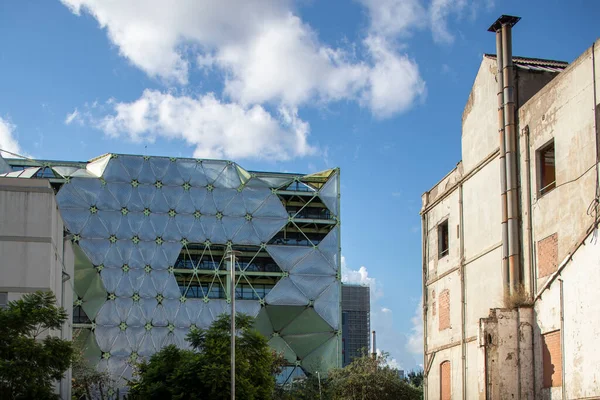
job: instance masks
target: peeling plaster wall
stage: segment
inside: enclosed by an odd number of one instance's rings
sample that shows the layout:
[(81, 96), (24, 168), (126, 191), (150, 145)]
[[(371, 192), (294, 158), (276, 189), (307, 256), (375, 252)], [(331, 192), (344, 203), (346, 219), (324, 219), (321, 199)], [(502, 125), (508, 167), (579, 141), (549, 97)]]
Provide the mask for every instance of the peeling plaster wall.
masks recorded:
[[(522, 145), (520, 157), (524, 161), (528, 149), (531, 160), (530, 169), (533, 229), (535, 243), (554, 234), (558, 235), (558, 262), (562, 260), (582, 237), (593, 221), (587, 210), (595, 195), (595, 145), (591, 48), (576, 60), (556, 79), (551, 82), (541, 91), (530, 99), (519, 111), (520, 129), (529, 128), (529, 149)], [(540, 179), (537, 151), (554, 139), (556, 171), (556, 189), (539, 195)], [(548, 277), (538, 272), (536, 285), (540, 288)], [(525, 182), (527, 170), (521, 168), (521, 182)], [(527, 193), (523, 189), (521, 203), (527, 203)], [(600, 57), (600, 52), (596, 48), (596, 57)], [(597, 61), (597, 77), (600, 72)], [(541, 255), (537, 254), (538, 263)]]
[[(597, 317), (600, 313), (600, 303), (597, 299), (597, 289), (595, 283), (600, 282), (600, 244), (593, 232), (573, 255), (572, 259), (560, 274), (563, 284), (564, 324), (563, 340), (564, 346), (564, 356), (563, 365), (565, 376), (564, 384), (568, 399), (589, 398), (600, 395), (600, 354), (597, 350), (600, 336), (600, 323)], [(535, 357), (537, 361), (535, 369), (537, 388), (537, 399), (561, 398), (561, 387), (543, 389), (542, 340), (542, 334), (561, 329), (560, 312), (560, 282), (557, 278), (543, 294), (535, 306), (537, 325), (535, 331)]]
[[(487, 317), (490, 309), (502, 307), (500, 176), (497, 152), (498, 145), (496, 59), (484, 56), (462, 117), (462, 162), (423, 196), (423, 212), (427, 220), (427, 239), (424, 243), (426, 259), (426, 306), (427, 336), (425, 340), (427, 350), (426, 363), (436, 353), (428, 379), (427, 399), (439, 399), (439, 356), (443, 355), (451, 360), (453, 374), (463, 374), (461, 344), (461, 315), (459, 238), (456, 231), (459, 217), (459, 185), (463, 185), (464, 279), (465, 284), (466, 398), (485, 398), (484, 353), (479, 334), (479, 319)], [(519, 108), (517, 124), (519, 160), (521, 247), (525, 284), (529, 283), (530, 259), (527, 225), (528, 217), (526, 185), (528, 171), (531, 177), (533, 255), (534, 267), (539, 256), (536, 251), (538, 241), (557, 233), (557, 266), (572, 250), (594, 220), (586, 212), (595, 194), (595, 135), (593, 129), (591, 48), (559, 74), (518, 69), (516, 79)], [(533, 375), (523, 370), (525, 365), (541, 367), (540, 331), (545, 333), (556, 317), (549, 304), (555, 284), (535, 307), (536, 318), (531, 315), (530, 326), (520, 324), (520, 335), (532, 337), (532, 330), (536, 339), (522, 337), (520, 387), (510, 389), (515, 396), (531, 399), (534, 390)], [(537, 196), (538, 180), (535, 151), (555, 137), (557, 188), (541, 197)], [(592, 351), (583, 344), (592, 343), (600, 336), (589, 318), (582, 317), (573, 328), (572, 339), (579, 335), (590, 335), (589, 342), (579, 341), (581, 349), (565, 356), (567, 365)], [(450, 255), (438, 260), (436, 224), (449, 218)], [(450, 290), (451, 328), (439, 330), (438, 294), (445, 289)], [(583, 382), (581, 392), (572, 392), (573, 396), (589, 395), (593, 383), (600, 388), (597, 377), (580, 373), (576, 378), (566, 377), (565, 382)], [(526, 169), (527, 144), (522, 132), (526, 125), (530, 130), (530, 170)], [(537, 279), (533, 277), (535, 294), (552, 274)], [(455, 380), (453, 375), (453, 399), (462, 387), (462, 379)], [(539, 396), (541, 372), (536, 370), (535, 389)], [(591, 363), (599, 361), (583, 359), (587, 370), (595, 370)], [(590, 307), (598, 315), (597, 309), (579, 298), (580, 307)], [(507, 331), (502, 318), (499, 327), (501, 337)], [(596, 76), (600, 76), (600, 62), (596, 60)], [(578, 295), (587, 298), (587, 291), (580, 289)], [(586, 267), (577, 272), (584, 280)], [(596, 58), (600, 57), (597, 42)], [(503, 382), (507, 389), (512, 382)], [(561, 393), (554, 391), (553, 399)], [(510, 379), (519, 382), (516, 375)]]
[(426, 397), (430, 399), (439, 399), (441, 382), (440, 369), (441, 363), (447, 360), (450, 361), (451, 375), (451, 399), (459, 399), (462, 397), (461, 384), (461, 366), (460, 362), (461, 356), (461, 350), (459, 345), (451, 348), (436, 352), (429, 374), (428, 379), (429, 384), (427, 390)]
[(517, 398), (530, 399), (533, 395), (533, 383), (532, 332), (533, 312), (531, 308), (521, 308), (517, 310), (497, 309), (491, 310), (489, 317), (481, 321), (487, 359), (487, 374), (491, 383), (489, 387), (489, 399), (504, 399)]

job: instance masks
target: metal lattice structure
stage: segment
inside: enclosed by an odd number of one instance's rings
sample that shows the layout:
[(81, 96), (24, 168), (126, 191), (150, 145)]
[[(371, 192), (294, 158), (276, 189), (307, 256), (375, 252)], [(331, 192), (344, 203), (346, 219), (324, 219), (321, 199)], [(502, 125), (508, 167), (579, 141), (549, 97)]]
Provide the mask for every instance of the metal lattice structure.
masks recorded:
[(74, 326), (82, 330), (78, 340), (84, 345), (86, 356), (116, 377), (130, 378), (132, 361), (148, 357), (170, 343), (186, 349), (185, 337), (193, 326), (207, 328), (219, 314), (228, 312), (231, 296), (225, 254), (230, 249), (240, 253), (236, 267), (236, 309), (256, 317), (256, 328), (269, 338), (270, 346), (283, 354), (289, 363), (284, 372), (288, 376), (327, 370), (341, 365), (339, 190), (339, 170), (333, 169), (310, 175), (248, 172), (235, 163), (227, 161), (107, 154), (85, 163), (43, 162), (36, 166), (19, 165), (19, 160), (8, 160), (15, 171), (4, 175), (26, 178), (49, 178), (57, 189), (57, 202), (66, 227), (73, 238), (76, 256)]

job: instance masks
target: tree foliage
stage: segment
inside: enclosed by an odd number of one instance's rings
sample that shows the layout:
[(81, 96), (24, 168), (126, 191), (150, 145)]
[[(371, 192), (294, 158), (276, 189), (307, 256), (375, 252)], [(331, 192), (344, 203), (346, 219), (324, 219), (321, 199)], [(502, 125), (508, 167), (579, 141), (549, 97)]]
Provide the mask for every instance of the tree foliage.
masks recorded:
[(417, 371), (411, 371), (407, 374), (406, 381), (413, 386), (417, 388), (421, 388), (422, 390), (424, 378), (424, 374), (423, 370), (419, 370)]
[(105, 371), (99, 371), (85, 359), (81, 350), (76, 350), (74, 354), (72, 366), (72, 399), (77, 400), (93, 400), (97, 398), (104, 399), (108, 398), (108, 390), (112, 382), (109, 374)]
[(273, 400), (333, 400), (333, 389), (328, 379), (321, 379), (316, 375), (313, 374), (304, 379), (288, 384), (284, 387), (280, 387), (276, 388), (276, 393)]
[(52, 336), (47, 336), (40, 340), (41, 335), (51, 329), (59, 329), (68, 317), (67, 311), (56, 305), (56, 298), (52, 292), (37, 292), (24, 295), (21, 299), (9, 302), (7, 309), (0, 309), (0, 399), (51, 399), (59, 397), (53, 393), (55, 380), (60, 380), (71, 365), (73, 350), (71, 342)]
[[(133, 399), (230, 399), (230, 317), (224, 313), (216, 319), (208, 329), (194, 329), (188, 335), (187, 339), (193, 350), (182, 350), (172, 345), (166, 347), (151, 357), (149, 361), (140, 363), (138, 367), (138, 380), (130, 382), (130, 390), (129, 397)], [(278, 372), (281, 365), (281, 359), (269, 348), (266, 338), (253, 328), (253, 318), (243, 314), (236, 314), (236, 398), (251, 400), (271, 399), (275, 383), (274, 374)]]
[(422, 399), (423, 395), (421, 390), (409, 384), (400, 378), (396, 370), (387, 366), (387, 353), (373, 357), (367, 355), (353, 360), (353, 362), (344, 368), (331, 371), (329, 375), (329, 379), (333, 390), (333, 399), (356, 400), (413, 400)]

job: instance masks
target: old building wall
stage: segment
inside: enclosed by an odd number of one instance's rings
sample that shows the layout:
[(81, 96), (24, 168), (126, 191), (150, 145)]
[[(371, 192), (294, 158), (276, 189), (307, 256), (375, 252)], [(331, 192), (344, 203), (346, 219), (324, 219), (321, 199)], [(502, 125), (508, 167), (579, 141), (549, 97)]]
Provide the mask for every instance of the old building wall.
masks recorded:
[[(462, 160), (465, 172), (473, 169), (484, 156), (492, 152), (499, 147), (498, 128), (498, 101), (497, 97), (498, 87), (496, 78), (497, 68), (497, 61), (495, 55), (484, 55), (463, 112), (462, 119)], [(557, 76), (555, 72), (533, 70), (517, 68), (515, 81), (517, 98), (517, 106), (524, 104), (534, 95), (549, 82)]]
[[(600, 355), (597, 351), (600, 335), (600, 322), (594, 316), (600, 315), (600, 304), (597, 300), (597, 291), (593, 282), (600, 282), (600, 245), (597, 238), (598, 233), (592, 232), (582, 245), (574, 253), (571, 260), (564, 265), (559, 277), (555, 278), (546, 290), (542, 291), (539, 300), (535, 303), (536, 318), (534, 350), (537, 362), (535, 370), (538, 399), (561, 398), (563, 384), (567, 399), (591, 398), (600, 395)], [(543, 336), (555, 332), (561, 332), (564, 357), (561, 364), (554, 368), (564, 370), (564, 379), (561, 386), (544, 387), (544, 376), (551, 372), (553, 367), (544, 363), (544, 343)], [(564, 323), (561, 325), (561, 303), (562, 307)], [(562, 300), (561, 297), (561, 281), (562, 283)]]
[[(588, 209), (595, 196), (596, 165), (592, 73), (591, 49), (584, 53), (543, 89), (529, 100), (519, 111), (519, 124), (521, 131), (521, 160), (530, 159), (529, 171), (530, 191), (522, 190), (522, 205), (531, 200), (532, 237), (535, 267), (535, 286), (540, 287), (554, 271), (556, 267), (582, 237), (593, 222), (593, 217), (588, 214)], [(542, 193), (542, 185), (540, 149), (554, 142), (555, 162), (556, 188)], [(526, 167), (522, 161), (521, 176), (522, 188), (528, 178)], [(524, 246), (526, 259), (529, 259), (529, 246)], [(524, 223), (529, 217), (525, 208)], [(525, 243), (528, 244), (529, 237), (524, 237)]]
[[(427, 244), (429, 249), (428, 258), (428, 280), (435, 279), (447, 273), (457, 266), (460, 258), (459, 253), (459, 241), (457, 237), (457, 227), (459, 223), (459, 212), (458, 191), (455, 190), (435, 206), (432, 210), (428, 212), (428, 240)], [(439, 244), (438, 229), (446, 220), (448, 224), (448, 253), (440, 258), (439, 249)]]
[(502, 306), (503, 281), (502, 277), (501, 220), (501, 209), (499, 175), (499, 161), (496, 157), (463, 183), (464, 231), (464, 240), (466, 308), (466, 337), (477, 335), (478, 323), (479, 319), (487, 315), (490, 307)]
[(497, 85), (495, 77), (497, 69), (495, 59), (484, 56), (472, 87), (462, 118), (462, 159), (464, 170), (469, 171), (475, 167), (484, 157), (498, 148)]
[(462, 398), (462, 379), (460, 359), (461, 359), (461, 352), (460, 345), (445, 349), (436, 352), (430, 367), (428, 375), (427, 393), (426, 394), (428, 399), (442, 400), (442, 366), (445, 362), (449, 362), (450, 376), (450, 383), (449, 387), (451, 399), (458, 399)]
[[(463, 158), (460, 165), (424, 195), (423, 214), (427, 224), (424, 252), (426, 259), (426, 363), (435, 355), (428, 381), (428, 399), (439, 399), (440, 391), (436, 369), (442, 355), (452, 363), (453, 374), (458, 374), (461, 392), (464, 367), (466, 398), (486, 398), (485, 360), (479, 320), (488, 316), (490, 309), (504, 308), (502, 265), (500, 184), (498, 150), (496, 59), (485, 55), (463, 114), (462, 151)], [(553, 277), (592, 224), (595, 211), (593, 204), (596, 187), (596, 133), (594, 129), (594, 115), (591, 54), (591, 48), (558, 75), (540, 68), (517, 68), (518, 132), (521, 242), (524, 286), (534, 295)], [(502, 386), (518, 385), (509, 390), (499, 391), (501, 399), (505, 392), (520, 398), (531, 398), (534, 394), (539, 398), (560, 398), (562, 388), (543, 389), (542, 335), (560, 329), (560, 315), (557, 311), (556, 282), (535, 303), (535, 313), (527, 309), (529, 321), (521, 322), (522, 315), (500, 318), (499, 333), (502, 344), (498, 360), (503, 360)], [(565, 343), (565, 365), (576, 363), (584, 373), (566, 369), (564, 383), (569, 399), (600, 395), (591, 388), (600, 386), (600, 379), (594, 374), (599, 360), (587, 354), (594, 352), (589, 345), (600, 337), (596, 323), (584, 315), (599, 315), (597, 307), (592, 301), (589, 282), (598, 282), (596, 275), (598, 258), (591, 257), (586, 267), (578, 267), (569, 290), (565, 282), (564, 293), (571, 289), (571, 299), (565, 307), (565, 321), (572, 321), (561, 334)], [(538, 151), (553, 140), (555, 152), (556, 188), (540, 193), (542, 182)], [(436, 225), (448, 217), (450, 232), (450, 253), (445, 259), (439, 258)], [(440, 330), (440, 295), (449, 292), (450, 326)], [(461, 281), (464, 281), (464, 335), (462, 329), (462, 311)], [(514, 336), (501, 326), (505, 323), (514, 324)], [(600, 76), (600, 66), (596, 62), (596, 77)], [(586, 274), (587, 268), (596, 268), (595, 273)], [(567, 307), (572, 307), (571, 316), (567, 317)], [(464, 253), (461, 258), (461, 231)], [(463, 350), (466, 362), (462, 362)]]

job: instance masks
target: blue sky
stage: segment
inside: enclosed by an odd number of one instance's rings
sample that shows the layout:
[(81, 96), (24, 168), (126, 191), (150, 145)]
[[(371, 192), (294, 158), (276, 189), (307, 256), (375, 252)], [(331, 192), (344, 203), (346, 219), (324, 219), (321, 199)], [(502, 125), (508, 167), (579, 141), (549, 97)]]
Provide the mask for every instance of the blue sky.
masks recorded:
[(522, 16), (514, 31), (514, 55), (572, 61), (596, 40), (600, 2), (575, 0), (568, 3), (560, 1), (385, 0), (161, 1), (156, 0), (120, 2), (88, 0), (0, 1), (0, 148), (45, 159), (86, 160), (107, 152), (224, 158), (234, 160), (247, 169), (304, 172), (340, 167), (342, 176), (342, 251), (347, 279), (372, 283), (372, 325), (378, 332), (378, 347), (391, 353), (397, 364), (408, 370), (420, 364), (418, 306), (421, 294), (420, 196), (460, 161), (461, 115), (483, 53), (495, 53), (494, 36), (485, 30), (502, 13)]

